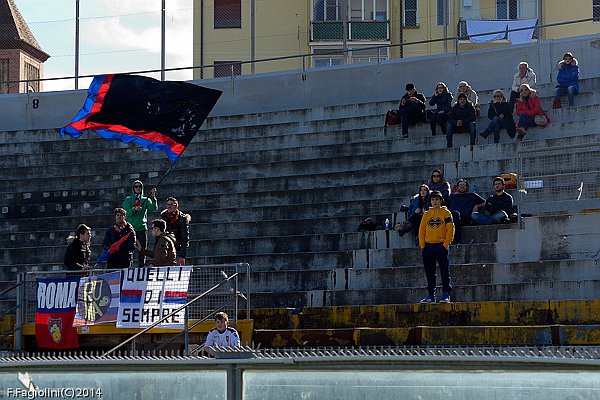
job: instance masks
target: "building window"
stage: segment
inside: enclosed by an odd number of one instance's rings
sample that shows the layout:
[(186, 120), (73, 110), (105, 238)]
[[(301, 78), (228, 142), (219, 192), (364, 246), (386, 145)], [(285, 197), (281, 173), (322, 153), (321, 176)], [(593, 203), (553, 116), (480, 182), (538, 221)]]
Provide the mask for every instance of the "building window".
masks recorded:
[(593, 0), (593, 18), (595, 22), (600, 22), (600, 0)]
[(241, 75), (241, 63), (238, 61), (214, 61), (214, 78), (223, 77), (230, 77), (232, 72), (232, 64), (233, 66), (233, 75)]
[(241, 28), (241, 0), (214, 0), (214, 29), (223, 28)]
[(350, 0), (349, 3), (350, 7), (349, 16), (352, 21), (387, 21), (387, 0)]
[(33, 65), (25, 62), (25, 79), (29, 81), (28, 83), (29, 87), (27, 88), (26, 92), (30, 92), (32, 89), (35, 93), (40, 91), (40, 80), (39, 82), (40, 76), (39, 69)]
[(340, 20), (341, 16), (339, 12), (339, 0), (315, 0), (313, 4), (313, 21), (336, 21)]
[(497, 19), (502, 20), (514, 20), (518, 19), (518, 0), (496, 0), (496, 11)]
[(445, 10), (444, 8), (445, 2), (447, 5), (447, 0), (437, 0), (437, 25), (444, 25), (444, 21), (446, 20), (446, 16), (448, 15), (448, 10)]
[(404, 14), (403, 19), (405, 27), (418, 27), (417, 20), (417, 0), (404, 0)]
[(0, 59), (0, 94), (7, 94), (8, 92), (8, 83), (5, 82), (9, 81), (9, 59)]

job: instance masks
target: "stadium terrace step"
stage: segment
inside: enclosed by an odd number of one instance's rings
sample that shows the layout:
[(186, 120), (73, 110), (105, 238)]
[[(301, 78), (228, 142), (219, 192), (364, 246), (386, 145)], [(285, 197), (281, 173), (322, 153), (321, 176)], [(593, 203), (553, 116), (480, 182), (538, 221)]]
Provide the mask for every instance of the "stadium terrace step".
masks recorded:
[(394, 346), (430, 346), (434, 345), (453, 346), (475, 346), (479, 345), (512, 346), (536, 346), (595, 345), (600, 343), (600, 325), (579, 326), (547, 325), (540, 326), (473, 326), (394, 328), (360, 328), (273, 330), (254, 330), (254, 337), (255, 343), (259, 343), (262, 347), (272, 348), (295, 347), (323, 347)]
[[(272, 271), (256, 272), (251, 273), (251, 284), (253, 292), (258, 295), (262, 292), (286, 292), (320, 290), (338, 291), (353, 290), (387, 289), (393, 292), (395, 288), (420, 287), (426, 283), (422, 263), (398, 267), (368, 269), (344, 268), (331, 270), (297, 271), (290, 270), (273, 272)], [(512, 284), (550, 282), (600, 280), (599, 260), (583, 259), (585, 260), (554, 260), (508, 264), (504, 263), (464, 264), (458, 263), (452, 264), (452, 285), (460, 286)]]
[[(427, 294), (424, 276), (419, 286), (395, 287), (391, 289), (372, 288), (361, 290), (314, 290), (290, 292), (262, 292), (254, 294), (252, 298), (252, 308), (266, 308), (289, 307), (295, 308), (308, 307), (385, 304), (417, 304), (423, 296)], [(558, 300), (579, 299), (597, 299), (597, 292), (600, 288), (600, 280), (589, 279), (584, 281), (545, 281), (530, 283), (485, 284), (467, 285), (453, 284), (452, 302), (492, 301), (541, 300), (554, 299)]]

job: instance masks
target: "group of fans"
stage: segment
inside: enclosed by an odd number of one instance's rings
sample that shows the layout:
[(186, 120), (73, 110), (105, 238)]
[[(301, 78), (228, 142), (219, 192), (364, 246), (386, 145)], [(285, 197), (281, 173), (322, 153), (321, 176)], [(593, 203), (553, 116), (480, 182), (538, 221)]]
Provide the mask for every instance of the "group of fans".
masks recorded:
[[(432, 136), (436, 136), (436, 129), (438, 125), (446, 139), (448, 149), (452, 147), (454, 133), (469, 133), (470, 144), (475, 145), (477, 134), (476, 121), (482, 112), (477, 93), (466, 81), (461, 81), (456, 90), (456, 97), (454, 97), (444, 82), (438, 82), (428, 103), (425, 96), (417, 91), (413, 83), (407, 83), (397, 111), (402, 127), (402, 137), (407, 139), (409, 126), (429, 120)], [(536, 75), (526, 62), (521, 62), (514, 76), (510, 96), (507, 101), (503, 89), (494, 90), (492, 99), (490, 101), (487, 115), (489, 120), (488, 126), (480, 134), (484, 139), (493, 133), (494, 143), (499, 143), (501, 129), (506, 129), (510, 138), (521, 140), (525, 137), (528, 128), (535, 126), (546, 127), (550, 121), (542, 107), (537, 92), (534, 88), (536, 84)], [(554, 92), (553, 108), (562, 108), (560, 97), (567, 94), (569, 107), (574, 105), (574, 96), (579, 93), (579, 69), (578, 62), (569, 51), (557, 64), (557, 83)], [(512, 115), (516, 111), (517, 123)], [(427, 104), (435, 109), (427, 110)]]
[(454, 243), (460, 243), (462, 238), (462, 226), (477, 224), (483, 225), (501, 223), (509, 223), (515, 220), (517, 214), (513, 212), (513, 197), (505, 191), (505, 180), (501, 177), (495, 177), (492, 182), (494, 193), (484, 200), (479, 194), (470, 191), (470, 187), (467, 180), (461, 178), (457, 180), (455, 193), (451, 193), (450, 185), (444, 178), (443, 172), (439, 169), (434, 169), (429, 183), (420, 185), (418, 193), (412, 197), (408, 207), (406, 207), (406, 220), (393, 226), (401, 236), (412, 231), (415, 236), (415, 242), (421, 249), (427, 282), (428, 294), (420, 301), (424, 303), (436, 302), (436, 262), (439, 266), (442, 282), (442, 295), (439, 302), (450, 302), (451, 282), (449, 260), (449, 244)]
[[(149, 197), (144, 196), (144, 185), (139, 179), (133, 183), (131, 195), (125, 199), (123, 207), (114, 208), (115, 222), (106, 231), (102, 244), (104, 252), (96, 261), (98, 263), (106, 260), (108, 268), (128, 268), (134, 265), (133, 253), (137, 248), (138, 254), (138, 267), (145, 267), (146, 256), (152, 258), (152, 266), (163, 266), (186, 265), (186, 254), (189, 243), (189, 224), (191, 216), (180, 211), (178, 201), (173, 197), (168, 197), (166, 201), (167, 208), (161, 212), (160, 217), (152, 221), (151, 234), (154, 238), (154, 246), (152, 250), (146, 249), (147, 241), (147, 213), (158, 210), (158, 203), (156, 197), (156, 188), (151, 189)], [(92, 232), (90, 227), (81, 223), (77, 228), (74, 236), (69, 236), (67, 248), (64, 257), (64, 265), (67, 270), (78, 271), (90, 269), (91, 243)]]

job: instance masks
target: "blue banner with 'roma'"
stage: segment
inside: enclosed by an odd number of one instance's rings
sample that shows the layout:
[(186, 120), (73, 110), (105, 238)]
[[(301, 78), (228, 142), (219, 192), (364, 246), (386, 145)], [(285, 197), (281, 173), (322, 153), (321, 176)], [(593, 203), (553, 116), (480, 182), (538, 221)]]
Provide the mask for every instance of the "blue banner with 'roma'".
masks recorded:
[(73, 322), (76, 310), (78, 285), (79, 278), (66, 278), (62, 279), (36, 279), (36, 297), (37, 303), (35, 333), (37, 345), (39, 349), (70, 349), (79, 347), (76, 328), (73, 327)]

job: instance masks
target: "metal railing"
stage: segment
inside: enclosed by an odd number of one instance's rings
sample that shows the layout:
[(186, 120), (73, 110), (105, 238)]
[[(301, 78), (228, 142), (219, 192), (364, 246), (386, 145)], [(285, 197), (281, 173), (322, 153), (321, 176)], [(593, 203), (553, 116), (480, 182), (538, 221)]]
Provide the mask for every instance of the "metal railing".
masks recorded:
[[(468, 36), (461, 35), (461, 28), (459, 23), (456, 36), (426, 40), (412, 41), (399, 43), (360, 47), (359, 49), (349, 48), (321, 49), (318, 53), (309, 53), (240, 61), (207, 65), (199, 65), (182, 67), (136, 70), (121, 72), (123, 74), (151, 74), (180, 71), (191, 70), (204, 70), (218, 68), (227, 68), (231, 70), (231, 79), (235, 79), (234, 69), (246, 65), (253, 66), (258, 63), (275, 63), (292, 59), (301, 59), (302, 71), (302, 79), (306, 79), (306, 71), (314, 64), (310, 61), (325, 56), (339, 56), (342, 63), (346, 60), (353, 62), (347, 55), (357, 51), (379, 53), (384, 49), (386, 56), (368, 57), (363, 59), (378, 63), (390, 58), (390, 49), (398, 48), (403, 55), (405, 49), (411, 46), (426, 45), (445, 42), (454, 44), (454, 48), (448, 52), (459, 53), (470, 49), (462, 50), (458, 42), (463, 42), (471, 37), (483, 36), (498, 33), (514, 32), (528, 30), (532, 27), (517, 28)], [(26, 84), (27, 87), (32, 82), (39, 82), (63, 80), (75, 80), (83, 78), (92, 78), (98, 74), (89, 74), (85, 75), (33, 79), (0, 81), (0, 85)], [(539, 39), (539, 33), (541, 29), (596, 21), (594, 18), (579, 19), (545, 24), (537, 24), (534, 31)]]
[[(246, 263), (237, 263), (235, 264), (225, 264), (192, 266), (187, 294), (187, 301), (185, 307), (186, 328), (183, 332), (186, 336), (184, 344), (188, 349), (187, 332), (201, 322), (213, 317), (216, 312), (223, 311), (229, 315), (233, 327), (237, 324), (239, 310), (244, 309), (246, 317), (250, 315), (250, 265)], [(22, 347), (22, 325), (35, 323), (36, 305), (36, 278), (58, 278), (81, 277), (81, 272), (63, 271), (35, 271), (18, 274), (22, 284), (19, 284), (20, 291), (17, 297), (16, 315), (17, 319), (16, 328), (17, 335), (15, 348), (19, 351)], [(89, 271), (89, 276), (96, 276), (115, 271), (121, 271), (121, 283), (126, 269), (117, 270), (93, 269)], [(192, 326), (186, 326), (190, 320), (196, 320)], [(202, 301), (198, 301), (198, 296), (202, 296)]]
[(587, 143), (540, 149), (523, 149), (517, 152), (518, 184), (518, 200), (519, 216), (532, 214), (538, 215), (560, 211), (577, 211), (600, 208), (600, 143)]

